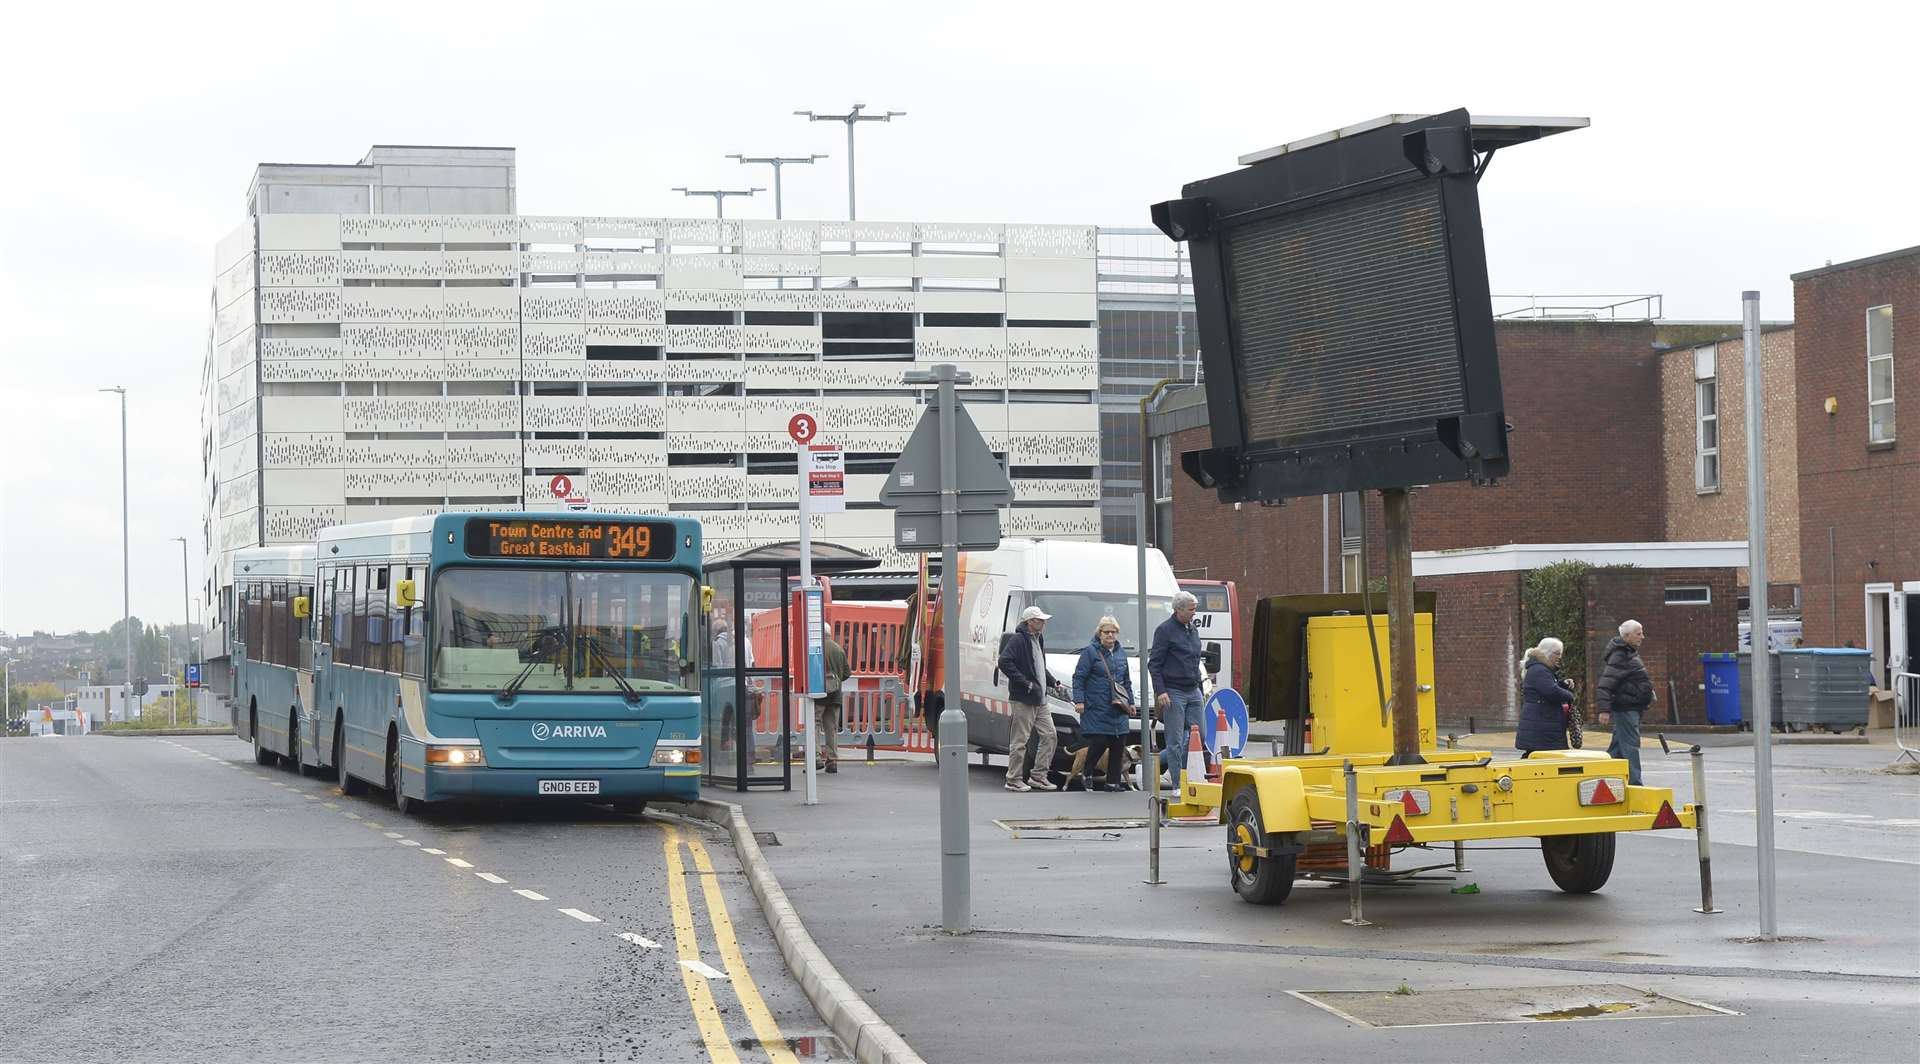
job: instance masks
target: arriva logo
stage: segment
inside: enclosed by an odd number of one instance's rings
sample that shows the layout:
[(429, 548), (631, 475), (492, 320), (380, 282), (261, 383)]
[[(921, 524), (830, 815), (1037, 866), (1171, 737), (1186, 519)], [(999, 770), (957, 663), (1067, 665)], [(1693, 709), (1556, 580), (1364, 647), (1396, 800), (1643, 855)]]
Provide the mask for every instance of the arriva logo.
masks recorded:
[(606, 727), (599, 725), (550, 725), (545, 722), (537, 722), (531, 726), (532, 737), (537, 741), (545, 741), (551, 738), (594, 738), (603, 739), (607, 737)]

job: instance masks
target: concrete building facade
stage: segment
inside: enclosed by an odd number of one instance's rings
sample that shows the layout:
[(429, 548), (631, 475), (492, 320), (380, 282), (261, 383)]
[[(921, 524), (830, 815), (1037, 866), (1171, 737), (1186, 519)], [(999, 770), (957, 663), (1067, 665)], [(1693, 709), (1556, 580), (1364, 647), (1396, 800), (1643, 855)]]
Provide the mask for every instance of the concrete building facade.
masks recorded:
[(232, 552), (247, 545), (304, 542), (326, 525), (456, 509), (565, 508), (551, 487), (559, 476), (598, 511), (687, 512), (702, 519), (711, 553), (797, 537), (796, 456), (786, 425), (796, 412), (817, 416), (821, 441), (847, 450), (848, 510), (814, 517), (814, 534), (907, 566), (892, 546), (892, 514), (875, 501), (880, 485), (920, 414), (921, 392), (902, 383), (907, 370), (952, 361), (974, 374), (963, 394), (969, 414), (1009, 467), (1019, 503), (1004, 515), (1005, 534), (1092, 539), (1101, 536), (1095, 230), (1089, 226), (517, 216), (510, 149), (385, 148), (353, 167), (260, 166), (249, 193), (250, 219), (217, 245), (212, 327), (202, 380), (209, 599), (223, 603)]

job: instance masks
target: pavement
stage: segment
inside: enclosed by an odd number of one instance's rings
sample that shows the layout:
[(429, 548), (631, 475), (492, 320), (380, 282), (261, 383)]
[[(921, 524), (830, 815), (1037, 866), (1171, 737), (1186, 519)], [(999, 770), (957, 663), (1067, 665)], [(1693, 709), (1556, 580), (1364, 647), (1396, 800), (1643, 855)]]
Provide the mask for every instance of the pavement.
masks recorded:
[[(709, 793), (744, 806), (769, 862), (816, 941), (865, 999), (928, 1061), (1259, 1061), (1296, 1059), (1693, 1061), (1711, 1059), (1914, 1060), (1920, 1040), (1920, 778), (1882, 774), (1886, 751), (1842, 745), (1775, 750), (1780, 940), (1758, 941), (1751, 748), (1707, 750), (1717, 915), (1700, 915), (1695, 842), (1690, 832), (1623, 835), (1612, 881), (1596, 895), (1564, 895), (1550, 884), (1536, 848), (1469, 850), (1470, 874), (1440, 882), (1368, 891), (1369, 928), (1348, 928), (1345, 890), (1303, 881), (1280, 908), (1243, 904), (1229, 888), (1219, 827), (1166, 829), (1162, 886), (1148, 886), (1144, 830), (1006, 830), (997, 820), (1144, 817), (1141, 795), (1006, 793), (1001, 766), (969, 768), (974, 934), (954, 938), (941, 932), (936, 772), (930, 760), (845, 761), (839, 776), (821, 778), (821, 804), (805, 808), (797, 792)], [(1621, 985), (1728, 1010), (1687, 1017), (1393, 1028), (1362, 1027), (1294, 995), (1303, 991), (1361, 991), (1388, 996), (1410, 1021), (1431, 1023), (1442, 991), (1476, 989), (1521, 999), (1593, 995), (1601, 1003)], [(1691, 790), (1685, 757), (1647, 757), (1648, 781)], [(1462, 881), (1477, 884), (1480, 894), (1450, 894)]]
[(470, 807), (401, 818), (378, 796), (344, 798), (333, 783), (253, 764), (249, 748), (232, 737), (0, 739), (0, 1060), (13, 1061), (611, 1061), (809, 1061), (847, 1058), (789, 974), (724, 831), (666, 815), (621, 816), (595, 806), (548, 806), (515, 812)]

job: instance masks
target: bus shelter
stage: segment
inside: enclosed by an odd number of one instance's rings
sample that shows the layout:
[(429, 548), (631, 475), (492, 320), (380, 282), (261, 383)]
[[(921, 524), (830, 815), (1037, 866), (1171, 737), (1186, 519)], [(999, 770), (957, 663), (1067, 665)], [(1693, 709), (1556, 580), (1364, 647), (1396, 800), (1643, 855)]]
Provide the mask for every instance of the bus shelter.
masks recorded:
[[(794, 614), (791, 592), (799, 586), (800, 544), (790, 541), (759, 546), (709, 558), (705, 564), (705, 583), (713, 589), (712, 610), (706, 615), (708, 651), (702, 670), (702, 780), (704, 785), (730, 787), (742, 792), (755, 787), (792, 788), (795, 700), (789, 686), (789, 649), (799, 617)], [(812, 572), (826, 576), (875, 568), (881, 562), (852, 548), (817, 541), (812, 544)]]

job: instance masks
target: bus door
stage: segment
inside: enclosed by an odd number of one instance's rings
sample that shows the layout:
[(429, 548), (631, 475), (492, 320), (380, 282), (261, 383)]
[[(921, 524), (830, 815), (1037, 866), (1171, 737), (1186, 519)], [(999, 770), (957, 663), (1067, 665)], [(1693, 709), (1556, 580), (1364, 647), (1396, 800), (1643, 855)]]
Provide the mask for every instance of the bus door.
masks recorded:
[(351, 583), (354, 570), (350, 567), (327, 567), (319, 570), (316, 577), (315, 607), (313, 611), (315, 637), (312, 653), (316, 689), (317, 709), (328, 744), (332, 741), (332, 721), (336, 709), (343, 706), (345, 701), (339, 686), (339, 670), (334, 668), (338, 651), (351, 620)]

